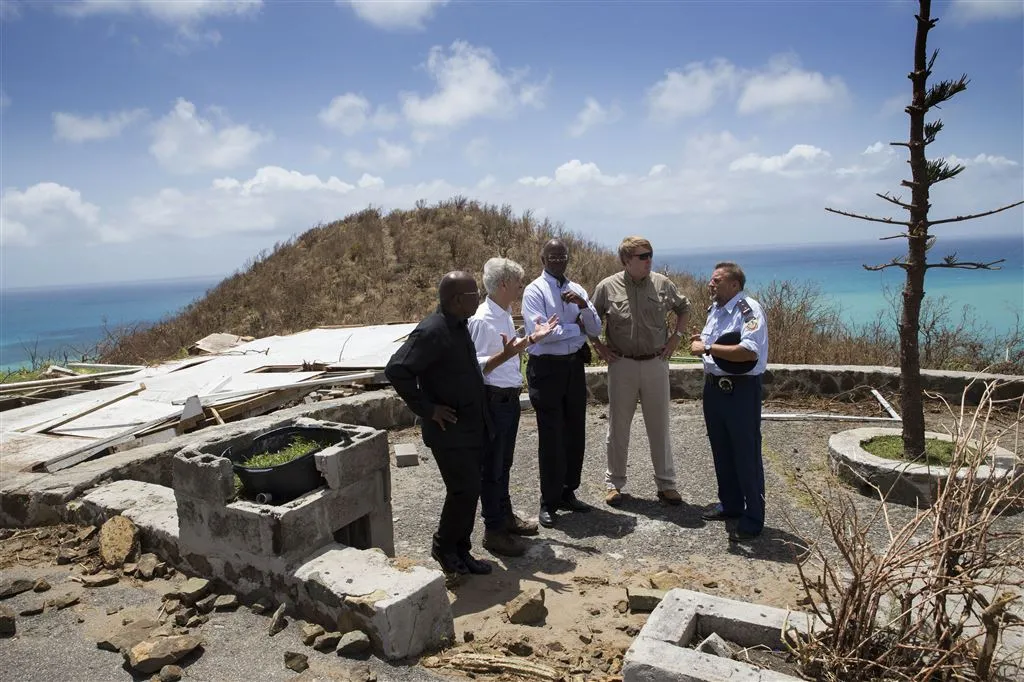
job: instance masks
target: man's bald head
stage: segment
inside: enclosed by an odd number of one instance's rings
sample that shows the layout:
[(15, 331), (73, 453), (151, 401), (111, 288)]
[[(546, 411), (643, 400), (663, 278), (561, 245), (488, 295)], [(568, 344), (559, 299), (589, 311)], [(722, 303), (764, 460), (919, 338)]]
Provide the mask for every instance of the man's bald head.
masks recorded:
[[(478, 288), (475, 279), (470, 273), (463, 271), (453, 271), (445, 274), (441, 279), (438, 288), (438, 293), (441, 306), (444, 311), (457, 317), (467, 319), (474, 313), (479, 302)], [(475, 297), (466, 294), (476, 293)]]
[(559, 251), (563, 250), (567, 252), (567, 248), (563, 240), (557, 238), (553, 238), (546, 242), (542, 248), (541, 255), (543, 259), (552, 249)]
[(567, 267), (569, 256), (568, 249), (564, 241), (558, 238), (554, 238), (546, 242), (541, 251), (541, 261), (545, 270), (553, 276), (561, 280), (564, 276)]

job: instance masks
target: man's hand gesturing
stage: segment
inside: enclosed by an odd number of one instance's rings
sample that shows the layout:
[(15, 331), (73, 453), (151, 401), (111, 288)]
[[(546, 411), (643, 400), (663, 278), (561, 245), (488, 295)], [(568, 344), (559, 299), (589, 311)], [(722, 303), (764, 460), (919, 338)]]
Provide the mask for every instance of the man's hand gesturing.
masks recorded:
[(442, 431), (446, 430), (445, 423), (457, 423), (457, 417), (454, 409), (448, 406), (442, 405), (435, 405), (433, 414), (431, 418), (439, 425)]

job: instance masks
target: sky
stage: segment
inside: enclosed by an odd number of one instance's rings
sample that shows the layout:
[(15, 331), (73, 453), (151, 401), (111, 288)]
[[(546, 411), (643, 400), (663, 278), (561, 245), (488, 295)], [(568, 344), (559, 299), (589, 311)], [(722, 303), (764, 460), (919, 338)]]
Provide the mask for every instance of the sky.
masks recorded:
[[(0, 1), (0, 286), (7, 288), (226, 275), (290, 236), (365, 208), (406, 209), (459, 195), (530, 212), (611, 247), (631, 233), (646, 236), (661, 251), (813, 243), (872, 242), (899, 229), (828, 214), (825, 207), (902, 219), (903, 210), (874, 196), (886, 192), (908, 198), (906, 150), (887, 143), (907, 139), (916, 3), (908, 0), (601, 2), (202, 0), (71, 0), (59, 2)], [(932, 80), (969, 75), (969, 89), (930, 115), (946, 125), (928, 153), (966, 166), (960, 177), (932, 187), (933, 218), (979, 212), (1024, 198), (1024, 0), (933, 2), (937, 23), (928, 46), (941, 49)], [(979, 221), (934, 227), (943, 236), (1024, 234), (1024, 210), (1018, 208)]]

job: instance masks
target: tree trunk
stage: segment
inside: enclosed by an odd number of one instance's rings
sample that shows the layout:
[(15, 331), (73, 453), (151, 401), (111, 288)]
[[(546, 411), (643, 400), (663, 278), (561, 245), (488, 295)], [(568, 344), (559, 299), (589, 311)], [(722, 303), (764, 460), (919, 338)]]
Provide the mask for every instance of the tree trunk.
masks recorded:
[(914, 70), (910, 77), (913, 84), (913, 99), (910, 108), (910, 131), (909, 148), (912, 177), (912, 196), (905, 285), (903, 291), (903, 305), (899, 330), (900, 342), (902, 435), (905, 457), (909, 459), (923, 459), (925, 451), (925, 427), (920, 367), (919, 326), (921, 305), (924, 295), (928, 231), (929, 193), (929, 181), (925, 150), (926, 85), (928, 76), (927, 49), (927, 35), (932, 25), (930, 18), (930, 0), (921, 0), (914, 51)]

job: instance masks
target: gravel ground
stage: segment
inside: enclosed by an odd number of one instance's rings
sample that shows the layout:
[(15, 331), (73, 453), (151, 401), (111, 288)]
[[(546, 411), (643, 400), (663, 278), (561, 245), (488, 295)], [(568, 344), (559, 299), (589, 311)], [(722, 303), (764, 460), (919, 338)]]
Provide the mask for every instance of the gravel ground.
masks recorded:
[[(671, 570), (683, 587), (779, 607), (800, 608), (802, 593), (795, 568), (794, 551), (818, 533), (820, 522), (799, 485), (801, 478), (818, 490), (829, 480), (826, 443), (833, 432), (870, 424), (857, 421), (765, 421), (763, 426), (767, 498), (767, 524), (763, 536), (743, 546), (730, 545), (723, 524), (701, 521), (700, 509), (716, 500), (714, 472), (699, 401), (675, 401), (671, 421), (678, 487), (685, 504), (674, 508), (657, 502), (642, 415), (634, 419), (626, 500), (616, 509), (604, 505), (605, 406), (592, 405), (588, 411), (586, 458), (579, 497), (595, 506), (589, 513), (561, 513), (556, 527), (527, 540), (530, 549), (522, 558), (496, 558), (481, 548), (482, 522), (475, 524), (474, 553), (496, 565), (492, 576), (472, 576), (453, 586), (452, 603), (458, 642), (453, 650), (500, 654), (512, 642), (527, 642), (541, 659), (583, 672), (586, 680), (614, 680), (622, 655), (646, 616), (623, 612), (624, 587), (649, 586), (652, 574)], [(95, 648), (97, 636), (124, 618), (155, 614), (169, 581), (124, 579), (117, 585), (89, 590), (67, 580), (73, 572), (46, 559), (23, 565), (4, 563), (3, 579), (45, 577), (55, 587), (45, 594), (24, 593), (0, 603), (17, 611), (68, 589), (83, 593), (79, 605), (18, 620), (18, 636), (0, 641), (0, 677), (33, 682), (47, 680), (133, 680), (118, 655)], [(426, 665), (392, 665), (373, 659), (356, 665), (302, 646), (296, 622), (273, 638), (266, 636), (268, 618), (243, 607), (232, 613), (216, 613), (201, 629), (205, 650), (185, 667), (186, 680), (220, 681), (277, 680), (398, 680), (466, 679), (462, 673), (427, 660)], [(433, 458), (420, 442), (418, 428), (392, 432), (391, 443), (411, 442), (420, 445), (420, 465), (392, 470), (396, 554), (435, 568), (428, 551), (445, 492)], [(536, 518), (538, 502), (536, 417), (524, 410), (512, 474), (513, 504), (522, 515)], [(544, 588), (549, 615), (543, 627), (511, 626), (503, 616), (504, 604), (531, 586)], [(765, 404), (765, 412), (820, 412), (880, 416), (877, 402), (829, 403), (808, 401)], [(311, 668), (299, 677), (282, 666), (285, 650), (309, 654)], [(890, 517), (897, 524), (910, 518), (911, 509), (891, 504)], [(939, 430), (949, 420), (934, 408), (929, 414), (929, 428)], [(860, 510), (873, 510), (872, 500), (854, 495)], [(878, 542), (886, 540), (885, 528), (878, 526), (871, 537)], [(1005, 522), (1019, 528), (1020, 515)]]

